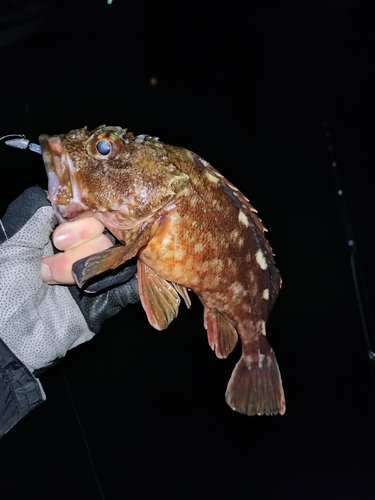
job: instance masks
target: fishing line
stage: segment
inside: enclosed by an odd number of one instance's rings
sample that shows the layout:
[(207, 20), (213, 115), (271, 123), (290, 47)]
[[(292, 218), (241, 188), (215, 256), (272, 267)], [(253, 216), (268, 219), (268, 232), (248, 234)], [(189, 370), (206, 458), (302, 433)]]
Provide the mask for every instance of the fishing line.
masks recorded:
[(25, 139), (25, 135), (23, 134), (8, 134), (6, 135), (5, 135), (1, 137), (0, 136), (0, 141), (7, 138), (12, 137), (14, 138)]
[(70, 402), (74, 413), (82, 434), (87, 453), (91, 470), (98, 488), (100, 492), (102, 499), (105, 500), (105, 498), (100, 482), (96, 473), (92, 458), (91, 452), (85, 432), (74, 403), (67, 378), (66, 373), (63, 366), (63, 361), (64, 360), (60, 359), (60, 365), (67, 390)]
[(375, 325), (370, 298), (368, 292), (360, 259), (348, 207), (345, 196), (336, 158), (334, 156), (332, 143), (327, 121), (324, 113), (322, 113), (323, 123), (331, 161), (334, 186), (339, 213), (340, 213), (344, 231), (347, 239), (347, 243), (351, 250), (350, 255), (350, 263), (355, 293), (360, 316), (367, 349), (367, 354), (370, 361), (370, 368), (374, 394), (375, 396), (375, 329)]
[[(356, 251), (357, 250), (353, 249), (350, 256), (351, 263), (351, 267), (354, 285), (358, 305), (363, 329), (365, 336), (368, 352), (368, 356), (371, 361), (375, 362), (375, 354), (371, 347), (371, 342), (370, 337), (367, 326), (366, 319), (365, 309), (361, 299), (360, 283), (358, 278), (356, 266)], [(370, 370), (372, 381), (374, 393), (375, 395), (375, 370), (371, 369), (375, 365), (371, 364)]]

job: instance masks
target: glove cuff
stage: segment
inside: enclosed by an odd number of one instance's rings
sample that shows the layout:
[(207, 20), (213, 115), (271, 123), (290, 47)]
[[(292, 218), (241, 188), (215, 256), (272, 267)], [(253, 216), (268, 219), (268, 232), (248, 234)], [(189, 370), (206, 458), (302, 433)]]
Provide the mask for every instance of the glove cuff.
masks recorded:
[(45, 400), (45, 394), (39, 382), (31, 373), (27, 368), (7, 346), (0, 338), (0, 406), (1, 410), (0, 415), (0, 438), (6, 433), (25, 416)]

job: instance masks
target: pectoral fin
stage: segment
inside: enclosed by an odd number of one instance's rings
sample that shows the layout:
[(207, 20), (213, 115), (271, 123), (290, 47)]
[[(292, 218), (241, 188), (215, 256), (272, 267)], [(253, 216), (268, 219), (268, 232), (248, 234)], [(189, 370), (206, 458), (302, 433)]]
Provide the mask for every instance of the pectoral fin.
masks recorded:
[(216, 309), (210, 309), (205, 306), (204, 313), (204, 324), (207, 331), (208, 340), (210, 347), (214, 350), (217, 357), (220, 358), (226, 358), (233, 350), (237, 342), (238, 338), (237, 332), (233, 325)]
[(166, 328), (175, 317), (177, 317), (180, 303), (180, 298), (173, 284), (158, 276), (152, 269), (139, 260), (137, 264), (138, 268), (137, 273), (140, 299), (149, 321), (152, 326), (158, 330), (162, 330)]
[(83, 270), (80, 277), (76, 277), (77, 286), (81, 287), (90, 279), (98, 275), (111, 269), (115, 269), (136, 255), (140, 249), (146, 245), (149, 240), (150, 230), (149, 226), (142, 231), (139, 232), (134, 239), (127, 245), (122, 245), (116, 246), (95, 254), (86, 259)]

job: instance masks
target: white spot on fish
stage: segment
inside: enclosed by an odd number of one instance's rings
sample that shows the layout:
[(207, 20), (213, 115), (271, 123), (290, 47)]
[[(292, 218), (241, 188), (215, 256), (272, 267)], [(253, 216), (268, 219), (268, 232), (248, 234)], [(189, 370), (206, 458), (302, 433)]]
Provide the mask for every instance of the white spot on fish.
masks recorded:
[(269, 300), (269, 289), (267, 288), (263, 290), (263, 299), (268, 300)]
[(166, 236), (162, 239), (161, 244), (161, 246), (163, 249), (164, 250), (171, 244), (172, 238), (171, 234), (166, 234)]
[(182, 248), (184, 247), (177, 247), (174, 252), (174, 256), (175, 260), (180, 261), (184, 259), (186, 255), (186, 251)]
[(238, 237), (239, 234), (237, 230), (233, 230), (230, 234), (230, 238), (234, 241), (236, 241)]
[(251, 254), (249, 253), (247, 253), (245, 257), (246, 262), (250, 262), (251, 260)]
[(196, 196), (192, 196), (189, 201), (190, 201), (191, 206), (196, 206), (196, 205), (198, 201), (198, 197)]
[(229, 288), (233, 293), (235, 295), (241, 295), (241, 297), (244, 293), (244, 287), (238, 282), (234, 283), (232, 283)]
[(261, 332), (265, 337), (266, 335), (266, 333), (265, 322), (266, 321), (262, 320), (258, 322), (258, 326)]
[(198, 243), (196, 244), (195, 244), (194, 248), (194, 252), (198, 253), (203, 251), (203, 247), (204, 248), (202, 243)]
[(260, 353), (259, 351), (258, 357), (259, 355), (258, 366), (260, 368), (262, 368), (265, 358), (265, 355)]
[(223, 262), (219, 259), (214, 259), (210, 261), (209, 260), (211, 268), (214, 268), (216, 272), (217, 271), (221, 271), (223, 268)]
[(238, 243), (240, 247), (242, 247), (244, 243), (244, 239), (241, 237), (240, 239), (239, 237)]
[[(198, 274), (196, 275), (192, 274), (190, 281), (191, 285), (193, 288), (198, 286), (201, 285), (202, 281), (202, 276), (198, 275)], [(182, 272), (181, 274), (182, 278), (184, 275)], [(186, 275), (186, 268), (185, 270), (185, 277)]]
[(261, 249), (259, 249), (256, 254), (256, 260), (257, 262), (263, 271), (264, 270), (268, 267), (266, 259)]
[(212, 201), (212, 206), (216, 208), (216, 210), (220, 211), (224, 210), (223, 209), (218, 200), (214, 199)]
[(240, 210), (238, 216), (238, 220), (247, 227), (249, 226), (249, 222), (248, 218), (245, 214), (245, 213)]
[(217, 184), (219, 182), (219, 178), (214, 175), (208, 171), (206, 171), (205, 174), (208, 179), (209, 180), (214, 183)]

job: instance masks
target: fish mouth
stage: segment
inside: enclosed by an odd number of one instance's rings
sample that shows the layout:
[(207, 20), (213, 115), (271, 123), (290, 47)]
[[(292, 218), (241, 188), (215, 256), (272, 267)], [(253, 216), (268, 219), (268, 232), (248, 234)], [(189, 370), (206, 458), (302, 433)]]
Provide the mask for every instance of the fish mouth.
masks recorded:
[(60, 136), (51, 136), (44, 134), (39, 136), (39, 142), (41, 146), (43, 159), (45, 166), (48, 179), (48, 198), (53, 208), (58, 221), (60, 223), (70, 220), (76, 220), (87, 208), (81, 202), (77, 179), (77, 172), (69, 155), (62, 144)]

